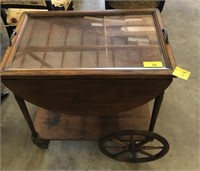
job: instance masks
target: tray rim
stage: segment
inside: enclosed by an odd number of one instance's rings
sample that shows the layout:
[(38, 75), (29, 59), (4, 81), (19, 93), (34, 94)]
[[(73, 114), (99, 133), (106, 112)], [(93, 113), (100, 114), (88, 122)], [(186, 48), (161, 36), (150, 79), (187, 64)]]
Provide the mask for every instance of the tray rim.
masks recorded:
[[(165, 43), (164, 37), (161, 29), (165, 29), (160, 13), (158, 9), (142, 9), (140, 10), (121, 10), (87, 11), (63, 11), (31, 12), (27, 12), (23, 13), (20, 19), (16, 29), (17, 35), (12, 39), (13, 45), (8, 47), (2, 60), (0, 64), (2, 78), (22, 77), (27, 78), (31, 78), (36, 76), (44, 78), (45, 77), (51, 77), (51, 78), (55, 76), (63, 78), (64, 77), (94, 77), (92, 76), (101, 77), (120, 77), (124, 78), (147, 77), (168, 77), (173, 78), (172, 73), (175, 67), (176, 67), (176, 63), (174, 57), (170, 44)], [(163, 54), (164, 59), (168, 68), (125, 68), (94, 68), (90, 68), (84, 69), (86, 68), (74, 69), (59, 69), (55, 68), (51, 69), (34, 69), (30, 70), (26, 69), (6, 69), (6, 66), (10, 63), (13, 58), (28, 22), (28, 17), (57, 17), (55, 16), (62, 17), (70, 17), (83, 16), (88, 15), (86, 16), (111, 15), (121, 15), (124, 14), (151, 14), (153, 15), (156, 26), (157, 33), (159, 38), (160, 44)]]

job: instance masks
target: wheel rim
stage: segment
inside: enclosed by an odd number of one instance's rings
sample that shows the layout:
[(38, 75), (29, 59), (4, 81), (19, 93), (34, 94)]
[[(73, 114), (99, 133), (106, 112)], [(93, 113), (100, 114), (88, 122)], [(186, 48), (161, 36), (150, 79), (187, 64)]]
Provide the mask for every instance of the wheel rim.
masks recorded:
[(121, 130), (103, 138), (99, 143), (99, 147), (102, 152), (106, 155), (114, 159), (125, 162), (138, 163), (152, 161), (160, 158), (165, 155), (168, 151), (169, 149), (169, 145), (166, 139), (158, 134), (146, 131), (126, 130)]

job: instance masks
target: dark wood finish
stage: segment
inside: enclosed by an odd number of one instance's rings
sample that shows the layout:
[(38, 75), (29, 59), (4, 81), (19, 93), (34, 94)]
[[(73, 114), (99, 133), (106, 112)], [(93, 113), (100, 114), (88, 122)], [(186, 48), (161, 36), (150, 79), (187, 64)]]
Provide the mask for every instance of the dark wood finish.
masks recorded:
[[(7, 50), (1, 64), (1, 69), (2, 81), (7, 87), (13, 91), (25, 118), (33, 134), (32, 140), (38, 146), (42, 148), (47, 148), (50, 139), (98, 139), (112, 132), (123, 129), (138, 129), (153, 130), (162, 99), (162, 94), (172, 81), (172, 72), (176, 65), (170, 45), (165, 40), (165, 36), (162, 31), (164, 27), (158, 10), (149, 9), (147, 10), (122, 10), (87, 12), (51, 12), (23, 13), (16, 29), (17, 34), (13, 37), (11, 46)], [(83, 30), (77, 23), (77, 17), (94, 17), (105, 16), (102, 18), (129, 15), (150, 15), (156, 25), (152, 28), (147, 21), (142, 27), (139, 34), (133, 34), (137, 38), (144, 35), (146, 29), (146, 36), (153, 36), (159, 39), (156, 46), (154, 40), (150, 41), (150, 47), (146, 45), (136, 46), (130, 44), (117, 46), (114, 39), (120, 38), (123, 36), (112, 36), (113, 31), (106, 28), (104, 19), (103, 25), (96, 25), (103, 28), (91, 28), (92, 23), (89, 23), (91, 29), (84, 31), (80, 32), (80, 36), (74, 33), (82, 44), (78, 46), (67, 46), (67, 39), (70, 34), (69, 26), (76, 24), (74, 31)], [(69, 23), (66, 22), (65, 28), (55, 27), (65, 40), (60, 43), (59, 39), (51, 41), (50, 37), (55, 30), (51, 29), (51, 24), (39, 34), (40, 38), (34, 43), (30, 40), (35, 38), (34, 33), (35, 27), (29, 26), (31, 19), (36, 19), (34, 25), (39, 25), (36, 21), (43, 19), (40, 23), (44, 24), (53, 19), (57, 26), (64, 26), (56, 20), (67, 17), (71, 19)], [(36, 105), (46, 109), (40, 109), (37, 113), (34, 127), (24, 102), (22, 99), (26, 100)], [(78, 60), (75, 61), (79, 66), (70, 68), (64, 65), (65, 57), (70, 52), (79, 52)], [(142, 61), (147, 60), (151, 61), (159, 59), (163, 61), (165, 67), (161, 68), (143, 68)], [(129, 65), (131, 57), (131, 53), (126, 53), (130, 47), (138, 49), (145, 49), (146, 51), (138, 51), (136, 55), (138, 58), (132, 66), (126, 67), (120, 66), (123, 62)], [(103, 53), (102, 48), (105, 48), (103, 56), (108, 59), (108, 55), (110, 52), (110, 61), (112, 61), (113, 65), (98, 68)], [(138, 107), (145, 104), (156, 97), (151, 120), (146, 107)], [(87, 31), (90, 33), (85, 39), (91, 38), (95, 43), (85, 45), (83, 35)], [(86, 62), (95, 59), (90, 59), (93, 54), (96, 60), (93, 67), (84, 66)], [(103, 36), (106, 40), (102, 46), (98, 36)], [(157, 56), (158, 45), (162, 53)], [(93, 50), (91, 54), (84, 56), (84, 53)], [(40, 66), (32, 67), (33, 61)], [(120, 28), (113, 33), (117, 33), (125, 28)], [(95, 31), (99, 34), (92, 35), (90, 31)], [(26, 29), (30, 29), (29, 31), (30, 35), (26, 35)], [(117, 50), (125, 49), (123, 53), (119, 53)], [(111, 24), (109, 27), (122, 27)], [(24, 65), (30, 60), (28, 67)], [(21, 59), (12, 65), (16, 59)], [(24, 45), (24, 49), (20, 51), (22, 46), (19, 45)], [(53, 58), (49, 53), (54, 52)], [(121, 41), (127, 43), (128, 39)], [(140, 65), (134, 65), (139, 61)], [(86, 27), (88, 23), (83, 22)], [(153, 29), (153, 34), (149, 34)], [(46, 60), (50, 56), (51, 60)], [(58, 66), (54, 65), (57, 61)], [(138, 25), (134, 26), (138, 29)], [(52, 47), (51, 43), (55, 43)], [(60, 62), (58, 60), (60, 54)]]
[(153, 132), (155, 125), (155, 124), (157, 120), (157, 119), (160, 109), (163, 99), (164, 95), (164, 92), (162, 93), (158, 96), (155, 98), (155, 100), (152, 113), (151, 118), (151, 120), (149, 128), (150, 133), (151, 132)]
[[(122, 112), (141, 105), (153, 99), (165, 90), (170, 84), (172, 80), (172, 76), (171, 74), (175, 65), (172, 52), (165, 48), (168, 44), (166, 45), (162, 31), (163, 26), (161, 18), (157, 10), (121, 10), (117, 11), (79, 12), (43, 12), (33, 13), (29, 12), (23, 15), (16, 30), (17, 34), (13, 39), (13, 44), (10, 53), (6, 55), (7, 59), (3, 67), (7, 66), (8, 68), (2, 72), (2, 79), (5, 85), (19, 96), (34, 104), (49, 110), (65, 113), (88, 115), (104, 115)], [(99, 45), (83, 45), (83, 43), (79, 46), (65, 46), (66, 41), (62, 42), (62, 46), (49, 46), (50, 40), (49, 36), (51, 35), (53, 30), (50, 25), (49, 31), (45, 32), (46, 36), (47, 36), (43, 47), (34, 47), (30, 46), (30, 39), (33, 38), (32, 32), (37, 20), (34, 20), (33, 25), (30, 29), (29, 34), (25, 36), (27, 37), (24, 50), (30, 51), (28, 55), (40, 65), (37, 69), (23, 69), (24, 61), (29, 59), (23, 58), (24, 52), (20, 51), (22, 54), (17, 56), (18, 58), (22, 58), (22, 60), (19, 68), (13, 68), (8, 66), (12, 62), (21, 40), (24, 32), (30, 17), (48, 17), (44, 20), (44, 24), (47, 19), (51, 22), (51, 17), (56, 17), (59, 21), (59, 17), (67, 17), (71, 18), (81, 16), (93, 17), (104, 16), (114, 16), (129, 15), (127, 14), (136, 15), (143, 14), (152, 15), (155, 21), (155, 25), (163, 52), (165, 63), (166, 61), (167, 68), (163, 69), (145, 69), (141, 68), (136, 69), (132, 68), (115, 68), (115, 66), (110, 69), (104, 68), (97, 68), (81, 69), (83, 62), (83, 52), (96, 48), (100, 49), (104, 47), (114, 49), (120, 49), (120, 46), (111, 44)], [(52, 51), (56, 52), (56, 47), (61, 54), (61, 59), (63, 62), (63, 55), (71, 50), (76, 52), (80, 47), (83, 51), (80, 52), (79, 62), (81, 66), (80, 68), (70, 68), (57, 69), (53, 68), (53, 63), (58, 61), (57, 56), (55, 58), (51, 58), (51, 63), (47, 63), (44, 59), (48, 57), (48, 53)], [(148, 49), (145, 53), (141, 51), (137, 56), (138, 57), (151, 60), (155, 60), (152, 55), (156, 50), (153, 45), (149, 46), (136, 47), (138, 49)], [(80, 19), (75, 18), (69, 21), (69, 24), (75, 25), (76, 30), (78, 26), (75, 21)], [(65, 38), (69, 33), (69, 29), (63, 29), (63, 37)], [(93, 50), (94, 54), (100, 59), (100, 51)], [(38, 48), (40, 52), (44, 52), (42, 56), (37, 56), (36, 54)], [(104, 26), (102, 30), (104, 29), (105, 39), (109, 35)], [(120, 52), (111, 53), (111, 60)], [(127, 49), (136, 45), (126, 45)], [(118, 58), (123, 58), (125, 54), (121, 54)], [(80, 41), (83, 42), (82, 37), (79, 37)], [(97, 42), (100, 40), (95, 38), (94, 41)], [(122, 50), (126, 47), (122, 45)], [(41, 40), (36, 42), (37, 43), (45, 40)], [(39, 92), (41, 96), (37, 96)], [(33, 48), (33, 53), (30, 49)], [(108, 50), (104, 53), (107, 54)], [(60, 24), (58, 21), (56, 24)]]
[[(66, 45), (62, 46), (48, 45), (47, 44), (43, 47), (39, 46), (31, 46), (27, 42), (27, 46), (24, 50), (20, 51), (19, 55), (24, 56), (26, 56), (22, 54), (28, 54), (34, 52), (55, 52), (62, 51), (66, 52), (67, 51), (71, 52), (80, 50), (81, 55), (83, 51), (87, 51), (96, 50), (97, 54), (102, 53), (103, 53), (105, 48), (112, 53), (112, 51), (118, 51), (115, 49), (119, 49), (127, 48), (127, 52), (128, 50), (130, 52), (125, 55), (131, 55), (132, 51), (138, 50), (135, 52), (140, 53), (141, 59), (139, 60), (145, 60), (149, 59), (148, 57), (151, 57), (151, 60), (159, 60), (158, 56), (160, 55), (159, 52), (160, 51), (159, 46), (151, 44), (152, 45), (145, 45), (137, 46), (133, 44), (127, 45), (129, 44), (121, 45), (114, 45), (110, 44), (104, 45), (99, 44), (95, 45), (91, 44), (81, 44), (80, 46), (74, 45)], [(148, 10), (144, 13), (144, 11), (140, 10), (132, 12), (132, 13), (137, 15), (142, 13), (146, 14), (153, 14), (153, 15), (155, 19), (156, 27), (158, 34), (161, 46), (162, 51), (168, 68), (170, 68), (170, 69), (175, 67), (175, 62), (173, 61), (173, 57), (167, 57), (169, 56), (173, 56), (173, 54), (171, 54), (169, 45), (165, 43), (165, 38), (161, 30), (162, 28), (163, 30), (163, 25), (159, 15), (157, 11), (153, 10)], [(51, 13), (51, 12), (46, 13), (42, 13), (38, 12), (33, 15), (37, 17), (41, 16), (46, 17), (56, 16), (63, 17), (61, 16), (72, 17), (76, 17), (78, 12), (67, 12), (69, 13), (55, 12)], [(80, 16), (89, 15), (94, 16), (99, 15), (103, 15), (107, 16), (108, 14), (113, 15), (116, 15), (116, 13), (114, 14), (113, 11), (109, 11), (105, 12), (97, 12), (97, 14), (93, 12), (82, 12), (78, 13)], [(17, 32), (21, 32), (25, 29), (17, 28), (16, 32), (18, 33), (16, 36), (18, 40), (22, 40), (20, 36), (18, 35), (24, 35)], [(111, 41), (114, 37), (118, 36), (116, 31), (116, 35), (111, 35), (115, 32), (112, 31), (105, 36), (107, 38), (108, 36)], [(131, 13), (130, 11), (118, 11), (119, 15), (123, 15), (127, 14), (127, 15)], [(14, 55), (15, 52), (16, 54), (16, 50), (13, 46), (12, 51), (13, 49), (13, 54), (10, 55), (8, 61), (9, 63), (12, 59), (11, 55)], [(124, 55), (124, 52), (115, 52), (115, 55)], [(46, 34), (51, 35), (49, 30), (47, 29), (43, 31)], [(96, 33), (94, 27), (93, 34), (97, 34), (98, 35), (97, 29)], [(27, 13), (30, 18), (33, 13)], [(125, 38), (129, 36), (128, 34), (123, 36), (125, 36)], [(70, 25), (74, 25), (74, 23), (69, 23)], [(20, 70), (16, 72), (18, 73), (22, 72)], [(23, 26), (19, 24), (19, 28)], [(78, 26), (73, 26), (76, 28), (79, 26), (76, 24)], [(138, 33), (136, 34), (141, 34), (142, 32)], [(18, 42), (16, 42), (16, 45), (18, 45)], [(106, 58), (108, 54), (106, 53)], [(145, 53), (147, 57), (145, 58)], [(30, 34), (30, 36), (34, 36), (32, 35)], [(138, 73), (136, 72), (134, 71), (134, 73)], [(67, 24), (66, 27), (68, 27)], [(73, 21), (75, 20), (70, 20)], [(90, 24), (92, 23), (87, 23)], [(56, 31), (55, 29), (54, 32)], [(153, 57), (154, 54), (154, 59)]]
[(4, 80), (4, 84), (14, 92), (21, 97), (26, 100), (38, 106), (49, 110), (56, 111), (63, 113), (77, 114), (86, 115), (106, 115), (113, 114), (128, 110), (146, 103), (154, 98), (164, 91), (170, 84), (172, 80), (170, 79), (110, 79), (112, 78), (104, 79), (82, 79), (65, 79), (61, 80), (57, 79), (41, 80), (34, 79), (34, 80), (27, 79), (21, 80)]
[(165, 138), (155, 133), (149, 132), (147, 131), (135, 130), (131, 129), (133, 130), (121, 130), (113, 133), (100, 140), (99, 145), (100, 150), (107, 156), (120, 161), (132, 163), (138, 163), (147, 162), (151, 161), (156, 160), (162, 157), (168, 152), (169, 148), (169, 144)]
[(34, 124), (39, 136), (45, 139), (58, 140), (62, 140), (66, 139), (73, 140), (98, 140), (111, 133), (119, 130), (128, 129), (148, 130), (149, 124), (150, 115), (147, 104), (144, 105), (126, 112), (114, 115), (96, 117), (80, 115), (60, 114), (62, 113), (53, 112), (40, 108), (37, 111)]
[(29, 112), (23, 99), (15, 94), (14, 95), (19, 107), (20, 108), (23, 115), (28, 125), (30, 130), (31, 130), (32, 135), (31, 138), (34, 144), (43, 149), (49, 148), (48, 147), (49, 143), (51, 141), (43, 139), (40, 137), (39, 137), (37, 132), (36, 131), (31, 118)]
[[(156, 27), (158, 34), (159, 38), (167, 66), (170, 69), (166, 70), (162, 70), (157, 71), (153, 70), (146, 71), (125, 69), (121, 70), (120, 69), (116, 71), (103, 69), (103, 70), (96, 69), (91, 71), (92, 70), (74, 70), (73, 68), (67, 71), (69, 69), (61, 70), (48, 70), (48, 76), (47, 74), (47, 70), (43, 69), (34, 69), (34, 71), (26, 70), (20, 70), (9, 68), (9, 72), (4, 72), (3, 75), (11, 77), (14, 73), (14, 77), (19, 76), (22, 78), (22, 76), (29, 77), (30, 75), (30, 78), (36, 74), (32, 73), (35, 72), (41, 77), (43, 76), (47, 77), (51, 75), (66, 75), (70, 76), (87, 75), (103, 76), (108, 75), (116, 77), (123, 75), (123, 77), (144, 77), (144, 75), (148, 77), (171, 77), (172, 69), (176, 66), (170, 45), (165, 43), (164, 36), (161, 30), (164, 28), (161, 17), (157, 11), (153, 10), (145, 10), (127, 11), (127, 10), (121, 11), (87, 12), (56, 12), (40, 13), (42, 12), (34, 13), (27, 13), (29, 17), (33, 16), (54, 17), (52, 16), (67, 17), (86, 16), (91, 16), (106, 15), (104, 16), (112, 15), (137, 14), (135, 15), (142, 14), (153, 14), (157, 28)], [(16, 30), (17, 34), (13, 39), (17, 40), (7, 60), (7, 65), (13, 60), (13, 56), (16, 52), (18, 44), (22, 37), (24, 29), (22, 29), (22, 25), (25, 29), (26, 25), (23, 19), (28, 18), (25, 14), (20, 21), (18, 28)], [(33, 50), (37, 52), (51, 52), (64, 51), (63, 53), (67, 51), (73, 51), (77, 50), (77, 47), (69, 46), (64, 47), (64, 46), (55, 47), (51, 46), (44, 47), (27, 47), (26, 50), (31, 51)], [(99, 53), (103, 46), (79, 46), (78, 48), (82, 50), (87, 51), (95, 48), (99, 50), (97, 54), (101, 54)], [(152, 45), (150, 47), (146, 46), (138, 47), (139, 49), (141, 48), (148, 49), (148, 54), (153, 52), (155, 47)], [(120, 48), (120, 46), (112, 45), (105, 46), (109, 49)], [(135, 45), (131, 45), (126, 48), (132, 47), (133, 48), (137, 48)], [(125, 46), (121, 46), (122, 49)], [(114, 53), (117, 54), (119, 53)]]
[(31, 138), (34, 144), (40, 148), (45, 149), (47, 149), (49, 145), (50, 141), (51, 140), (48, 140), (37, 137), (36, 138), (32, 136)]
[(32, 135), (35, 139), (36, 137), (37, 139), (38, 135), (36, 131), (32, 122), (32, 120), (29, 113), (25, 103), (23, 99), (16, 95), (15, 94), (15, 98), (18, 104), (18, 106), (19, 106), (24, 117), (32, 133)]

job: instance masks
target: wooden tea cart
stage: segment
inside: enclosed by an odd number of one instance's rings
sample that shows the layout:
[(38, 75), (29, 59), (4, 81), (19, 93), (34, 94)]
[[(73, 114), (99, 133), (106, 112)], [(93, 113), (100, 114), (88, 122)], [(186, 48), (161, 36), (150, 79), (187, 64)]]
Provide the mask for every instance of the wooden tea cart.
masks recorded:
[[(49, 140), (98, 140), (100, 150), (105, 154), (110, 157), (120, 161), (131, 162), (145, 162), (157, 159), (165, 155), (169, 149), (169, 145), (166, 139), (159, 135), (153, 132), (156, 121), (162, 101), (165, 89), (169, 86), (173, 78), (171, 74), (176, 64), (168, 41), (168, 37), (158, 10), (151, 9), (147, 10), (129, 10), (82, 12), (34, 12), (24, 13), (20, 20), (15, 32), (12, 37), (10, 44), (1, 63), (2, 69), (1, 73), (3, 82), (14, 94), (17, 102), (31, 131), (33, 141), (39, 148), (48, 148)], [(38, 106), (34, 122), (31, 119), (24, 100)], [(148, 102), (155, 98), (152, 114), (149, 113)], [(143, 62), (147, 62), (150, 67), (146, 67)], [(162, 64), (158, 67), (157, 62)]]

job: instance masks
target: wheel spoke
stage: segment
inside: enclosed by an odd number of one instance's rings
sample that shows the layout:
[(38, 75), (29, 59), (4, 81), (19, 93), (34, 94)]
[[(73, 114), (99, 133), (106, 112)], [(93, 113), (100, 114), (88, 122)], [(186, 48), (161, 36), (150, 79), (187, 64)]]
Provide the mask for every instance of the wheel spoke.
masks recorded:
[(158, 147), (152, 146), (142, 146), (142, 149), (145, 150), (150, 150), (159, 149), (163, 149), (165, 147), (163, 146), (156, 146)]
[(116, 143), (121, 145), (125, 147), (129, 147), (127, 146), (129, 145), (117, 139), (113, 138), (111, 140)]
[(121, 161), (134, 163), (138, 163), (152, 161), (160, 158), (163, 156), (168, 152), (169, 148), (169, 144), (165, 138), (155, 133), (147, 131), (133, 130), (121, 130), (119, 131), (111, 134), (101, 140), (99, 146), (101, 151), (106, 155), (114, 159)]
[(139, 150), (141, 149), (137, 150), (137, 152), (145, 155), (150, 157), (154, 157), (155, 156), (143, 150)]

